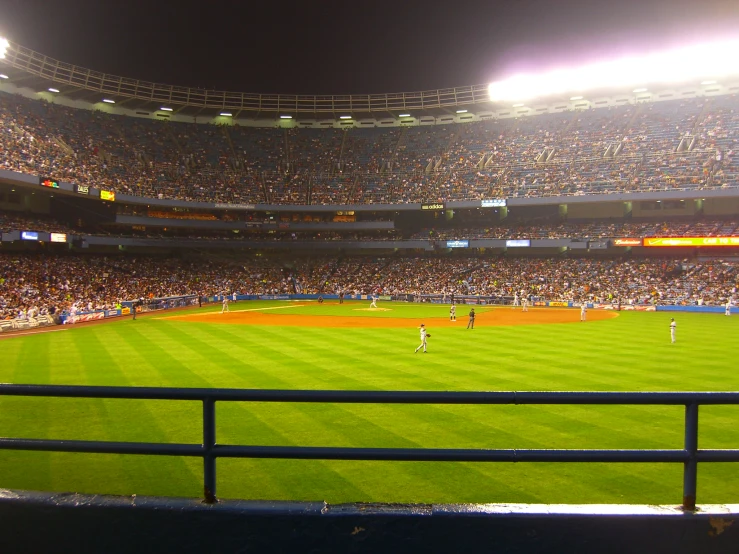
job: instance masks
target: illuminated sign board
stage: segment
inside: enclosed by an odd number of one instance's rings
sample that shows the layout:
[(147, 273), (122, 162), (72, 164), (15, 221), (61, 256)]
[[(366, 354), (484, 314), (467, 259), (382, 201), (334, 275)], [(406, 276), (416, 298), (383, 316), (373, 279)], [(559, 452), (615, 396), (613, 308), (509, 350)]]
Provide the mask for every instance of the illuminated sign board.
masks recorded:
[(481, 207), (502, 207), (506, 206), (506, 200), (504, 199), (492, 199), (490, 200), (481, 200)]
[(638, 246), (642, 246), (642, 239), (638, 238), (617, 238), (612, 240), (612, 244), (615, 246), (623, 247)]
[(39, 183), (43, 186), (50, 188), (59, 188), (59, 183), (55, 180), (46, 178), (42, 178)]
[(688, 247), (711, 246), (735, 246), (739, 247), (739, 237), (724, 237), (718, 236), (716, 237), (648, 237), (643, 239), (643, 246), (648, 247)]
[(441, 210), (445, 209), (443, 203), (436, 203), (432, 204), (422, 204), (421, 209), (424, 210)]
[(50, 242), (66, 243), (67, 241), (67, 235), (64, 233), (50, 233)]
[(80, 194), (85, 194), (85, 195), (89, 194), (90, 190), (90, 186), (88, 185), (81, 185), (77, 184), (76, 186), (75, 184), (75, 192), (79, 193)]
[(467, 240), (453, 240), (449, 241), (446, 241), (446, 247), (449, 248), (468, 248), (469, 246), (469, 241)]
[(530, 239), (508, 239), (510, 240), (506, 240), (506, 247), (530, 247)]
[(38, 241), (39, 237), (38, 232), (25, 231), (21, 231), (21, 239), (24, 240), (29, 240)]
[(101, 200), (111, 201), (115, 201), (115, 193), (116, 192), (112, 191), (101, 190), (100, 192), (100, 196)]

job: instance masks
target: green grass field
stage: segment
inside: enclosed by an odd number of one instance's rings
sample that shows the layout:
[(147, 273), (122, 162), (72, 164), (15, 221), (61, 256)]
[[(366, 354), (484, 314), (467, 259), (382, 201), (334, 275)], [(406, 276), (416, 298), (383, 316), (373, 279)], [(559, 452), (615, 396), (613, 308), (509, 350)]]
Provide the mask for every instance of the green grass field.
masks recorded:
[[(574, 309), (573, 323), (485, 328), (482, 318), (473, 332), (465, 329), (466, 317), (454, 328), (435, 328), (433, 317), (447, 317), (448, 306), (381, 303), (389, 312), (358, 312), (355, 304), (310, 306), (279, 310), (288, 313), (408, 318), (407, 329), (346, 329), (209, 324), (160, 319), (163, 314), (0, 341), (0, 383), (300, 389), (499, 391), (739, 391), (736, 355), (739, 344), (739, 317), (678, 313), (678, 343), (669, 341), (669, 314), (623, 312), (615, 319), (581, 324)], [(218, 403), (218, 443), (262, 445), (469, 448), (682, 448), (684, 408), (645, 406), (504, 406), (275, 404)], [(357, 462), (218, 460), (218, 493), (221, 498), (324, 500), (331, 502), (515, 502), (680, 504), (682, 497), (681, 464), (608, 464)], [(0, 436), (9, 437), (200, 443), (202, 407), (199, 402), (163, 402), (0, 397)], [(0, 487), (52, 491), (201, 497), (201, 459), (0, 451)], [(699, 448), (739, 448), (738, 406), (701, 407)], [(738, 503), (739, 477), (736, 464), (704, 464), (699, 467), (698, 503)], [(414, 354), (421, 320), (430, 328), (429, 354)], [(232, 309), (285, 306), (284, 302), (254, 302), (232, 305)], [(220, 305), (193, 311), (220, 311)]]

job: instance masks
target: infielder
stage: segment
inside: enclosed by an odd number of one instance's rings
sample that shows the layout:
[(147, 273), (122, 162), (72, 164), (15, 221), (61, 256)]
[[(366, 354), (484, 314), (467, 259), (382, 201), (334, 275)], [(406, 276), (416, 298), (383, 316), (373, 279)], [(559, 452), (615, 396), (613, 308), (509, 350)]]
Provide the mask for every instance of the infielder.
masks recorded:
[(528, 312), (528, 307), (529, 303), (528, 298), (524, 296), (522, 300), (522, 312)]
[(725, 316), (730, 316), (731, 314), (732, 301), (733, 300), (729, 299), (728, 300), (725, 307)]
[(587, 304), (584, 301), (581, 305), (580, 320), (581, 321), (586, 321)]
[(427, 332), (424, 324), (420, 324), (420, 336), (421, 344), (415, 349), (414, 353), (417, 353), (422, 347), (425, 354), (427, 351)]
[(456, 308), (455, 304), (452, 304), (450, 307), (450, 321), (456, 321)]
[(228, 298), (229, 297), (224, 294), (222, 304), (222, 313), (226, 312), (230, 312), (229, 307), (229, 302)]
[(376, 302), (378, 298), (376, 295), (371, 295), (371, 303), (370, 308), (377, 308), (377, 306)]
[(512, 309), (513, 309), (520, 306), (520, 298), (518, 294), (518, 292), (516, 292), (514, 296), (512, 307)]
[(676, 341), (676, 323), (674, 318), (671, 318), (670, 328), (671, 342), (671, 343), (675, 343)]

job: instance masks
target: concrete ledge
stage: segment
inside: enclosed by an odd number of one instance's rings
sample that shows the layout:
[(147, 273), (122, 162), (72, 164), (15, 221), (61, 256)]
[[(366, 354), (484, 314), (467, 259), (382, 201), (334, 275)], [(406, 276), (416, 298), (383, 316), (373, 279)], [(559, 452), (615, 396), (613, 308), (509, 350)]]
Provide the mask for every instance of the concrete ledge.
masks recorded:
[(423, 552), (570, 553), (736, 553), (739, 549), (739, 505), (703, 505), (695, 512), (684, 512), (677, 506), (609, 505), (457, 504), (433, 505), (363, 504), (332, 505), (318, 502), (223, 501), (211, 506), (193, 498), (125, 497), (0, 490), (0, 552), (195, 552)]

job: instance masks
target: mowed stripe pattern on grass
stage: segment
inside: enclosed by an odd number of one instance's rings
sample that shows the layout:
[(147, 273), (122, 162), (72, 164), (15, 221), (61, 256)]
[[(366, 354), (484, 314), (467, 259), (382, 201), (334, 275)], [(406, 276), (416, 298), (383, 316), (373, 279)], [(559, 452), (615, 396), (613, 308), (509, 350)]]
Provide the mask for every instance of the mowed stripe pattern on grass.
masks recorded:
[[(454, 328), (433, 328), (433, 318), (447, 314), (443, 306), (393, 305), (408, 318), (422, 318), (432, 331), (428, 355), (412, 353), (419, 340), (415, 322), (407, 329), (344, 329), (216, 325), (147, 318), (2, 341), (1, 382), (142, 386), (301, 389), (442, 390), (739, 390), (732, 360), (739, 322), (722, 316), (678, 314), (678, 344), (670, 345), (667, 313), (622, 313), (618, 318), (600, 322), (466, 329), (463, 317)], [(433, 448), (682, 448), (683, 412), (681, 407), (353, 405), (219, 403), (218, 408), (218, 442), (222, 444), (245, 444)], [(336, 462), (276, 460), (218, 460), (219, 496), (232, 498), (404, 502), (617, 502), (680, 503), (682, 466), (662, 464), (547, 464)], [(55, 399), (0, 398), (0, 435), (7, 436), (200, 443), (202, 410), (198, 403)], [(200, 495), (203, 463), (198, 459), (5, 452), (0, 452), (0, 487), (125, 494)], [(735, 419), (739, 411), (730, 407), (708, 407), (701, 410), (700, 447), (739, 448)], [(704, 464), (699, 473), (699, 502), (736, 502), (739, 485), (733, 464)], [(352, 305), (321, 307), (326, 312), (357, 314)]]

